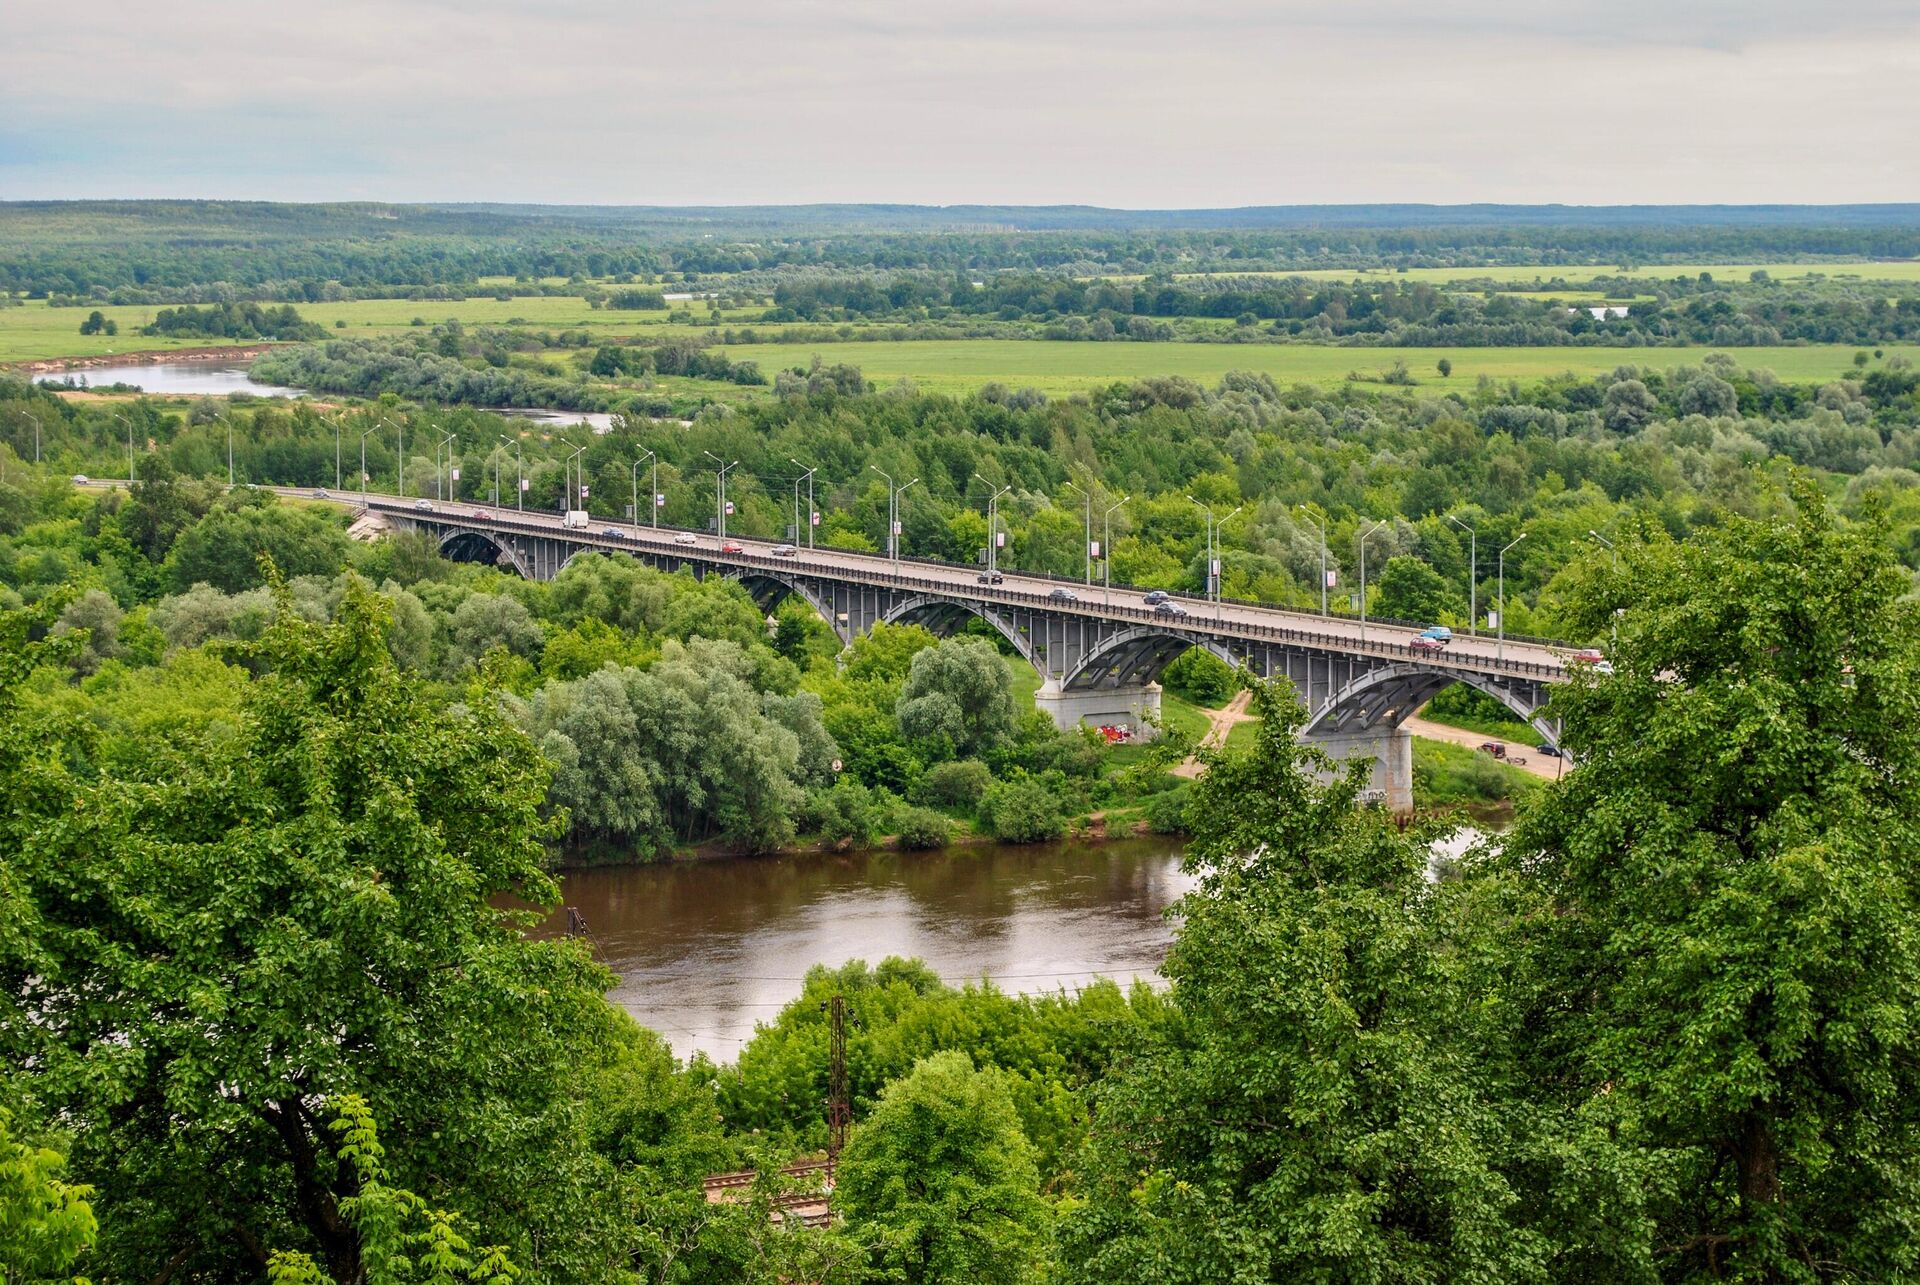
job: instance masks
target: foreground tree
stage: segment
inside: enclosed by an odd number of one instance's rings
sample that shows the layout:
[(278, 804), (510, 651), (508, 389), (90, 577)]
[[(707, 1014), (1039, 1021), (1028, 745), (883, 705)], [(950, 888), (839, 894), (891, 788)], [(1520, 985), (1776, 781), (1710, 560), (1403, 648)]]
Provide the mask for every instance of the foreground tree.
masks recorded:
[(1507, 863), (1550, 898), (1531, 922), (1533, 1076), (1559, 1109), (1594, 1118), (1661, 1163), (1656, 1247), (1663, 1276), (1795, 1281), (1910, 1278), (1920, 1264), (1920, 954), (1920, 614), (1878, 528), (1840, 529), (1811, 483), (1795, 482), (1788, 517), (1732, 521), (1709, 538), (1623, 547), (1617, 575), (1597, 564), (1569, 608), (1590, 634), (1601, 634), (1625, 605), (1611, 678), (1578, 683), (1555, 700), (1580, 767), (1524, 817), (1505, 846)]
[(480, 698), (458, 715), (439, 710), (395, 671), (386, 646), (383, 600), (355, 581), (330, 626), (309, 624), (285, 608), (248, 659), (263, 676), (250, 685), (238, 727), (221, 736), (180, 735), (103, 774), (62, 748), (86, 743), (87, 726), (7, 728), (8, 904), (16, 930), (0, 957), (0, 1049), (9, 1068), (36, 1068), (18, 1087), (26, 1108), (73, 1129), (72, 1171), (97, 1189), (102, 1277), (148, 1280), (170, 1264), (182, 1280), (258, 1280), (272, 1247), (309, 1252), (334, 1281), (359, 1281), (365, 1264), (342, 1202), (354, 1195), (355, 1177), (335, 1161), (322, 1101), (358, 1093), (386, 1127), (393, 1180), (484, 1224), (550, 1281), (607, 1280), (624, 1253), (609, 1168), (587, 1141), (579, 1066), (607, 1047), (613, 1013), (600, 997), (607, 975), (572, 944), (527, 941), (517, 915), (490, 904), (505, 892), (550, 905), (556, 890), (544, 871), (546, 769), (530, 742)]

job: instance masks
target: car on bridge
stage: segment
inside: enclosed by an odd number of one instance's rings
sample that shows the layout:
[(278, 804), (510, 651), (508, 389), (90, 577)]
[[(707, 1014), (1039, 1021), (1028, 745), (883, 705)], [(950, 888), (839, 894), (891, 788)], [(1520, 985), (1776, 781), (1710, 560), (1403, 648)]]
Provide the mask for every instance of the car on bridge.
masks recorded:
[(476, 519), (489, 521), (494, 520), (494, 514), (490, 511), (484, 508), (476, 508), (471, 515)]
[(735, 541), (728, 540), (721, 543), (719, 547), (719, 551), (726, 554), (739, 554), (744, 552), (744, 546)]
[(1078, 595), (1065, 588), (1054, 588), (1048, 595), (1050, 600), (1058, 602), (1071, 603), (1079, 601)]
[(698, 543), (698, 538), (694, 533), (682, 531), (677, 533), (673, 536), (673, 542), (679, 545), (694, 545)]
[(416, 511), (434, 512), (434, 506), (432, 502), (424, 498), (416, 500), (412, 506)]
[(1447, 645), (1446, 640), (1436, 639), (1424, 633), (1413, 638), (1409, 642), (1409, 646), (1413, 651), (1435, 653), (1444, 651)]
[(1186, 619), (1190, 613), (1180, 604), (1167, 600), (1163, 600), (1154, 605), (1154, 612), (1157, 616), (1176, 619)]
[(985, 584), (1002, 584), (1005, 580), (1004, 574), (996, 569), (981, 570), (976, 577), (978, 583)]
[(1567, 657), (1570, 662), (1596, 665), (1605, 662), (1604, 654), (1600, 649), (1591, 647), (1577, 648), (1570, 652)]
[(315, 489), (309, 492), (309, 498), (318, 499), (327, 499), (331, 498), (328, 492), (324, 489)]
[(88, 485), (90, 480), (86, 474), (76, 474), (72, 476), (71, 481), (77, 485)]
[(1142, 600), (1143, 604), (1150, 607), (1157, 607), (1170, 601), (1171, 595), (1165, 591), (1156, 589), (1145, 594)]
[(1453, 634), (1450, 628), (1434, 624), (1421, 632), (1418, 637), (1444, 645), (1452, 642)]
[(772, 546), (769, 550), (770, 556), (783, 557), (796, 557), (798, 552), (797, 547), (791, 544), (783, 543)]
[(622, 539), (626, 538), (626, 533), (620, 529), (615, 527), (608, 527), (601, 530), (600, 535), (605, 538), (614, 539)]

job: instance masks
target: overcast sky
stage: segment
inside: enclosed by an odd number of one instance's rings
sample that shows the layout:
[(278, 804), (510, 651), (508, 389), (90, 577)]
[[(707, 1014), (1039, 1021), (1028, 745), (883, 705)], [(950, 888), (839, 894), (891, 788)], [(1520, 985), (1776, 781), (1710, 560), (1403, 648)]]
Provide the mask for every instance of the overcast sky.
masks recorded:
[(125, 197), (526, 201), (568, 203), (1079, 203), (1150, 208), (1367, 201), (1635, 203), (1920, 201), (1920, 4), (1902, 0), (1142, 0), (286, 0), (7, 0), (0, 86), (0, 198)]

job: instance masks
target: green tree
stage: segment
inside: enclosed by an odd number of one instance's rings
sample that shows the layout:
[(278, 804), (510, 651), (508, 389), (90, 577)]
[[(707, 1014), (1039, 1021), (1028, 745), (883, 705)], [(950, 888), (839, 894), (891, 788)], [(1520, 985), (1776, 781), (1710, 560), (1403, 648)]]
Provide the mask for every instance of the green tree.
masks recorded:
[(269, 555), (278, 571), (286, 577), (336, 574), (346, 561), (349, 540), (338, 525), (310, 511), (267, 504), (238, 508), (218, 507), (179, 535), (167, 557), (166, 570), (172, 583), (180, 592), (202, 582), (232, 594), (265, 583), (260, 556)]
[(1920, 1249), (1907, 1230), (1920, 1213), (1920, 867), (1920, 723), (1909, 710), (1920, 681), (1920, 617), (1880, 527), (1841, 528), (1812, 480), (1795, 479), (1787, 516), (1730, 520), (1704, 538), (1622, 545), (1619, 568), (1591, 559), (1566, 609), (1578, 629), (1599, 636), (1624, 606), (1611, 677), (1578, 680), (1554, 699), (1579, 768), (1525, 813), (1503, 850), (1546, 899), (1527, 936), (1539, 989), (1529, 1014), (1538, 1082), (1553, 1089), (1557, 1109), (1597, 1119), (1661, 1160), (1654, 1241), (1668, 1279), (1905, 1279), (1920, 1269)]
[(1398, 555), (1389, 559), (1378, 580), (1378, 595), (1373, 604), (1373, 610), (1383, 617), (1420, 622), (1436, 621), (1447, 613), (1452, 592), (1444, 579), (1425, 562), (1413, 557)]
[(942, 744), (948, 756), (972, 756), (1010, 741), (1015, 721), (1012, 676), (996, 648), (984, 639), (960, 636), (914, 653), (895, 709), (903, 737)]
[(50, 1285), (70, 1279), (66, 1274), (92, 1242), (98, 1227), (88, 1201), (90, 1189), (61, 1181), (64, 1162), (56, 1152), (19, 1141), (11, 1133), (12, 1114), (0, 1106), (0, 1281), (8, 1285)]
[[(336, 1280), (357, 1280), (364, 1263), (342, 1212), (353, 1178), (326, 1160), (328, 1129), (314, 1108), (319, 1097), (358, 1092), (407, 1144), (395, 1178), (488, 1225), (517, 1248), (538, 1241), (553, 1280), (593, 1281), (624, 1252), (619, 1238), (576, 1235), (586, 1224), (610, 1224), (611, 1175), (575, 1125), (575, 1067), (609, 1030), (605, 973), (572, 944), (528, 941), (516, 914), (491, 904), (503, 892), (552, 905), (541, 812), (547, 765), (484, 696), (452, 715), (395, 672), (385, 644), (382, 600), (355, 582), (331, 626), (311, 624), (285, 608), (248, 660), (256, 670), (237, 727), (125, 760), (117, 772), (79, 772), (61, 746), (86, 744), (84, 727), (42, 728), (5, 770), (12, 813), (7, 879), (31, 911), (24, 951), (1, 950), (0, 1047), (12, 1067), (33, 1061), (30, 1103), (49, 1116), (80, 1121), (70, 1163), (96, 1189), (103, 1276), (146, 1279), (167, 1262), (198, 1279), (258, 1278), (268, 1244), (311, 1253)], [(11, 714), (4, 742), (23, 737)]]
[(885, 1089), (867, 1121), (856, 1130), (842, 1156), (835, 1198), (856, 1233), (867, 1228), (884, 1234), (878, 1264), (912, 1284), (954, 1281), (1009, 1283), (1024, 1280), (1044, 1241), (1047, 1211), (1037, 1194), (1037, 1173), (1030, 1145), (1022, 1131), (1008, 1089), (999, 1073), (976, 1070), (967, 1054), (956, 1050), (930, 1056)]

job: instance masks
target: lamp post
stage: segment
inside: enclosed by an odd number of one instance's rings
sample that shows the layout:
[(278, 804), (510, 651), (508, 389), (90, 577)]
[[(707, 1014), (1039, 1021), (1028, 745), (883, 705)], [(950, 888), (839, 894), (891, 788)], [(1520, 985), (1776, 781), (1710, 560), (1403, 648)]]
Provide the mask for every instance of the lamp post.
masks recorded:
[(1360, 599), (1359, 603), (1360, 639), (1363, 643), (1366, 637), (1367, 605), (1366, 540), (1373, 534), (1387, 524), (1381, 519), (1361, 533), (1357, 540), (1360, 565)]
[(376, 425), (360, 433), (360, 489), (364, 503), (366, 498), (369, 476), (366, 469), (366, 462), (365, 445), (367, 437), (378, 431), (381, 425)]
[[(590, 447), (589, 443), (575, 448), (566, 459), (566, 475), (565, 484), (567, 491), (564, 501), (563, 512), (570, 510), (578, 503), (583, 510), (586, 487), (584, 480), (584, 462), (579, 466), (580, 476), (577, 490), (574, 475), (574, 462)], [(572, 445), (563, 440), (562, 445)]]
[(225, 414), (215, 417), (224, 426), (226, 433), (229, 478), (228, 483), (229, 491), (235, 486), (235, 473), (232, 424)]
[(740, 461), (725, 462), (711, 452), (703, 451), (704, 454), (718, 465), (716, 506), (717, 514), (717, 534), (721, 542), (725, 543), (727, 509), (725, 481), (727, 472), (738, 465)]
[(130, 488), (133, 484), (135, 468), (134, 463), (133, 426), (129, 419), (117, 413), (112, 413), (114, 418), (127, 427), (128, 439), (129, 467), (128, 483)]
[(404, 497), (404, 429), (400, 424), (383, 416), (379, 423), (395, 429), (397, 458), (396, 469), (396, 496)]
[(336, 437), (336, 478), (335, 491), (342, 489), (342, 435), (341, 416), (336, 415), (332, 422)]
[(997, 502), (999, 497), (1013, 490), (1011, 485), (996, 489), (993, 483), (976, 472), (973, 477), (988, 486), (990, 492), (988, 513), (989, 535), (987, 567), (990, 572), (997, 570)]
[(1086, 501), (1086, 522), (1084, 550), (1086, 557), (1085, 583), (1090, 587), (1091, 581), (1092, 544), (1091, 538), (1093, 497), (1090, 492), (1071, 481), (1066, 481), (1064, 485), (1082, 494)]
[(518, 439), (509, 439), (502, 435), (497, 434), (498, 440), (513, 447), (516, 454), (516, 511), (523, 509), (523, 501), (526, 488), (521, 443)]
[(1111, 514), (1125, 505), (1131, 497), (1127, 496), (1105, 509), (1102, 517), (1103, 527), (1102, 561), (1103, 567), (1103, 605), (1111, 606), (1111, 556), (1112, 550), (1110, 520)]
[(1477, 635), (1477, 533), (1474, 528), (1463, 522), (1453, 515), (1448, 515), (1446, 519), (1470, 534), (1470, 594), (1469, 627), (1470, 633)]
[(1504, 630), (1507, 614), (1505, 609), (1504, 592), (1504, 559), (1507, 552), (1526, 538), (1528, 533), (1524, 531), (1500, 550), (1498, 562), (1499, 567), (1498, 586), (1499, 607), (1496, 658), (1504, 658)]
[(814, 527), (818, 516), (815, 508), (813, 480), (818, 467), (804, 465), (792, 456), (789, 461), (805, 471), (803, 476), (807, 486), (807, 547), (811, 550), (814, 546)]
[(34, 460), (37, 466), (41, 459), (41, 425), (37, 417), (31, 414), (25, 415), (33, 425), (35, 434), (35, 447)]
[[(442, 451), (454, 441), (457, 434), (449, 433), (445, 438), (436, 442), (436, 500), (442, 499)], [(449, 467), (447, 471), (450, 476), (451, 468), (452, 452), (447, 449), (445, 457)], [(448, 492), (452, 490), (450, 477), (447, 487)], [(444, 498), (453, 498), (449, 495)]]
[(1295, 506), (1315, 528), (1319, 536), (1320, 544), (1320, 585), (1321, 613), (1324, 617), (1328, 615), (1328, 582), (1327, 573), (1328, 551), (1324, 521), (1324, 515), (1317, 519), (1312, 515), (1305, 504), (1299, 504)]
[[(1617, 577), (1618, 565), (1617, 548), (1613, 541), (1602, 535), (1596, 530), (1590, 529), (1587, 534), (1609, 550), (1612, 570)], [(1614, 612), (1610, 634), (1610, 647), (1617, 647), (1618, 619), (1622, 609), (1616, 608)]]
[(871, 464), (871, 469), (886, 479), (889, 487), (888, 528), (890, 557), (897, 569), (900, 553), (899, 549), (900, 543), (901, 524), (898, 517), (900, 496), (908, 489), (920, 480), (916, 477), (897, 487), (893, 486), (891, 475)]
[(1207, 526), (1206, 573), (1207, 595), (1216, 605), (1216, 622), (1221, 618), (1217, 548), (1217, 532), (1243, 509), (1244, 505), (1238, 506), (1225, 517), (1216, 519), (1211, 507), (1188, 495), (1189, 500), (1197, 505), (1206, 516)]
[[(644, 458), (652, 461), (652, 487), (650, 498), (651, 523), (657, 530), (657, 520), (659, 501), (657, 470), (657, 454), (652, 450), (646, 450)], [(637, 490), (637, 472), (642, 459), (635, 459), (632, 464), (631, 475), (633, 508), (632, 521), (637, 535), (638, 523)]]

